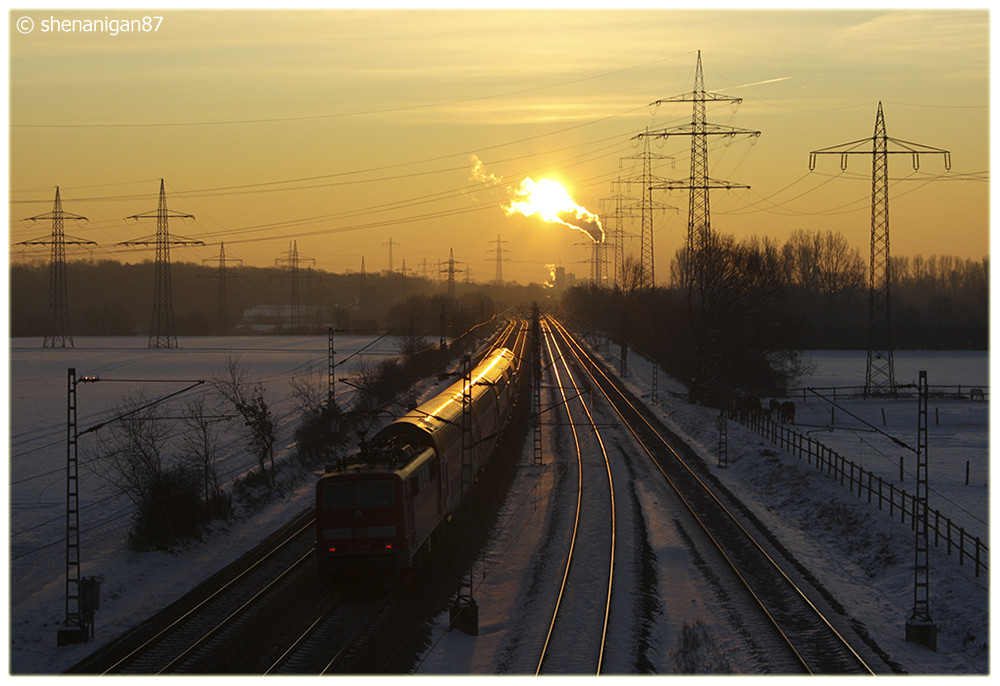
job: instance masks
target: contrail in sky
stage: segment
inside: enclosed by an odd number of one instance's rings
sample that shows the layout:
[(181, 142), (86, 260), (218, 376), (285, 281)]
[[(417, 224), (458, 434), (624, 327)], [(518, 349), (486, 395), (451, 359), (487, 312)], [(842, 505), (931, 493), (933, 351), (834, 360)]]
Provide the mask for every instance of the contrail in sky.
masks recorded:
[(792, 79), (795, 77), (788, 76), (784, 77), (779, 77), (771, 79), (735, 86), (732, 88), (743, 88), (760, 85), (783, 81)]

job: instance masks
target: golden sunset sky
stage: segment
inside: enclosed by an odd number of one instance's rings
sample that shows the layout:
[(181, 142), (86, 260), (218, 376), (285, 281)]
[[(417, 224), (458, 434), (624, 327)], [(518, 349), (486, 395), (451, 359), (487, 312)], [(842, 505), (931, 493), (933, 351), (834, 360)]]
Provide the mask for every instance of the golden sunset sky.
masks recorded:
[[(697, 53), (701, 50), (706, 90), (744, 99), (737, 109), (726, 103), (708, 106), (708, 122), (762, 132), (759, 138), (711, 139), (709, 176), (752, 188), (711, 192), (712, 227), (739, 238), (761, 234), (783, 241), (796, 229), (840, 231), (868, 260), (872, 156), (852, 156), (843, 172), (837, 156), (824, 156), (809, 170), (809, 152), (873, 136), (877, 102), (882, 102), (889, 137), (951, 151), (951, 170), (946, 172), (942, 155), (924, 155), (916, 172), (908, 155), (890, 158), (890, 231), (892, 255), (947, 254), (979, 259), (989, 252), (989, 12), (977, 10), (606, 9), (543, 10), (383, 9), (367, 10), (11, 10), (9, 17), (9, 259), (47, 257), (47, 248), (23, 248), (15, 243), (47, 235), (51, 224), (22, 221), (51, 211), (55, 187), (59, 185), (65, 211), (89, 217), (87, 224), (66, 223), (66, 234), (98, 242), (95, 251), (70, 250), (70, 258), (153, 259), (153, 249), (115, 247), (115, 243), (154, 235), (155, 221), (129, 222), (124, 217), (155, 211), (160, 177), (165, 180), (169, 209), (195, 215), (194, 221), (171, 221), (170, 234), (202, 240), (205, 246), (173, 248), (173, 260), (200, 263), (217, 257), (223, 241), (227, 256), (258, 267), (274, 265), (295, 241), (301, 257), (329, 272), (388, 269), (390, 238), (397, 271), (404, 259), (409, 272), (448, 258), (450, 248), (477, 282), (494, 278), (496, 236), (505, 241), (504, 276), (524, 283), (545, 280), (549, 263), (586, 277), (590, 255), (587, 235), (538, 219), (503, 212), (524, 177), (557, 179), (581, 206), (601, 215), (615, 179), (637, 176), (637, 133), (690, 123), (691, 103), (648, 104), (692, 91)], [(657, 282), (666, 281), (670, 260), (685, 239), (688, 191), (661, 191), (656, 199), (677, 209), (659, 212), (654, 221)], [(51, 31), (53, 19), (139, 19), (151, 15), (156, 31), (129, 33)], [(652, 151), (666, 157), (654, 173), (668, 179), (688, 177), (690, 138), (677, 136), (653, 144)], [(497, 183), (484, 183), (472, 177), (474, 158)], [(18, 32), (21, 17), (31, 19), (31, 33)]]

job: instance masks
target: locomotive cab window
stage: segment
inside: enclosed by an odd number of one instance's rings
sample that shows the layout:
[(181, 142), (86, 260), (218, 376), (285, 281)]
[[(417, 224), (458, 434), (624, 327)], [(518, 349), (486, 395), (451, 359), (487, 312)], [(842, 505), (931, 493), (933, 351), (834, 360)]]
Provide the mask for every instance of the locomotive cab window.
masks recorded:
[(326, 484), (323, 491), (323, 500), (325, 509), (333, 510), (374, 509), (392, 507), (394, 503), (394, 492), (392, 482), (387, 480), (336, 482)]

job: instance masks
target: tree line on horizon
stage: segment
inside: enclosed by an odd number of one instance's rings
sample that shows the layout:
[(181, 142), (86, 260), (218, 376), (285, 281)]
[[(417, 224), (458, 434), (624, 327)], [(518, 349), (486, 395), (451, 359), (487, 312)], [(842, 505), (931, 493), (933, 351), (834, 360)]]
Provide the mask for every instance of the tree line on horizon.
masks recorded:
[[(254, 333), (243, 320), (246, 311), (262, 306), (283, 307), (281, 315), (270, 318), (275, 333), (325, 334), (329, 325), (345, 330), (368, 331), (399, 327), (408, 334), (412, 323), (418, 335), (435, 336), (440, 332), (440, 300), (449, 300), (445, 283), (421, 277), (388, 272), (366, 273), (363, 286), (360, 272), (337, 273), (300, 269), (298, 289), (300, 317), (291, 319), (292, 282), (288, 269), (244, 266), (226, 268), (226, 322), (219, 323), (219, 281), (217, 267), (175, 261), (171, 266), (171, 290), (177, 335), (221, 335)], [(73, 336), (147, 336), (151, 325), (154, 290), (154, 262), (124, 263), (113, 260), (83, 261), (67, 261), (68, 301)], [(14, 337), (44, 336), (47, 318), (50, 274), (47, 260), (10, 264), (10, 335)], [(511, 304), (544, 299), (546, 290), (540, 284), (495, 286), (457, 281), (454, 298), (448, 303), (448, 322), (458, 326), (487, 302), (492, 309), (494, 300)]]
[[(721, 239), (719, 255), (742, 255), (743, 265), (726, 276), (739, 282), (751, 275), (758, 285), (735, 318), (769, 309), (781, 314), (777, 321), (788, 321), (783, 332), (784, 346), (791, 349), (863, 349), (867, 347), (868, 261), (839, 234), (830, 231), (794, 231), (784, 244), (770, 238)], [(345, 330), (397, 329), (426, 337), (439, 334), (441, 305), (446, 306), (448, 320), (465, 324), (486, 308), (550, 301), (554, 291), (541, 284), (503, 285), (457, 282), (454, 302), (448, 300), (445, 283), (416, 276), (385, 272), (366, 274), (362, 290), (360, 274), (302, 270), (299, 279), (300, 320), (297, 331), (291, 321), (277, 320), (277, 333), (322, 333), (329, 324)], [(977, 260), (944, 255), (891, 257), (892, 323), (897, 348), (982, 349), (988, 348), (988, 257)], [(111, 260), (67, 262), (72, 335), (148, 335), (152, 315), (154, 262), (129, 264)], [(227, 269), (227, 318), (220, 331), (218, 319), (218, 270), (210, 266), (177, 262), (171, 264), (173, 304), (178, 335), (210, 335), (235, 333), (245, 311), (260, 305), (290, 305), (292, 285), (287, 269), (239, 266)], [(49, 298), (49, 266), (46, 260), (10, 265), (10, 334), (15, 337), (44, 336)], [(636, 317), (635, 342), (654, 337), (650, 321), (671, 320), (685, 254), (680, 249), (672, 261), (667, 285), (648, 293), (629, 293), (629, 308), (641, 302), (663, 300), (659, 317)], [(635, 291), (626, 281), (612, 289), (582, 285), (565, 293), (565, 301), (585, 319), (608, 322), (608, 316), (585, 317), (601, 310), (603, 302), (611, 302), (611, 314), (618, 315), (622, 290)]]
[[(563, 296), (563, 306), (585, 327), (602, 330), (623, 345), (620, 366), (627, 370), (627, 348), (636, 349), (687, 385), (693, 401), (722, 402), (736, 394), (777, 396), (804, 371), (796, 351), (812, 349), (868, 349), (868, 261), (840, 235), (831, 231), (795, 231), (785, 243), (755, 236), (741, 239), (713, 233), (711, 249), (701, 265), (702, 277), (699, 287), (691, 291), (681, 285), (687, 251), (681, 248), (672, 260), (668, 287), (642, 290), (639, 261), (627, 257), (622, 282), (613, 290), (588, 285), (572, 288)], [(989, 349), (989, 261), (934, 255), (890, 258), (892, 344), (895, 349)]]

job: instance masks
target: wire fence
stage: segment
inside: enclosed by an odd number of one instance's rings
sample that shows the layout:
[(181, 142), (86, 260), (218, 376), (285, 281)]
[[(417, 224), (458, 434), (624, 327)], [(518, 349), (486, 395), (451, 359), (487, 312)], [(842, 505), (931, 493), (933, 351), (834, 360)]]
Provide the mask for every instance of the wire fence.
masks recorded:
[[(989, 396), (989, 386), (959, 385), (934, 385), (928, 387), (928, 392), (931, 397), (988, 402)], [(794, 388), (788, 390), (788, 398), (800, 397), (804, 400), (813, 395), (820, 394), (834, 401), (838, 399), (865, 397), (865, 389), (864, 385), (853, 386), (808, 387)], [(909, 398), (916, 398), (918, 393), (916, 384), (897, 384), (892, 392), (880, 391), (876, 397)]]
[[(909, 519), (911, 531), (916, 529), (916, 498), (894, 484), (848, 460), (817, 440), (793, 430), (786, 425), (773, 421), (763, 412), (733, 410), (730, 414), (731, 418), (797, 457), (844, 485), (859, 498), (867, 498), (867, 504), (875, 502), (880, 511), (887, 511), (890, 517), (899, 517), (899, 521), (905, 525)], [(933, 543), (937, 548), (945, 547), (949, 556), (957, 555), (959, 564), (964, 566), (967, 560), (974, 565), (976, 578), (988, 570), (988, 547), (978, 537), (973, 537), (937, 510), (927, 507), (928, 538), (933, 532)]]

